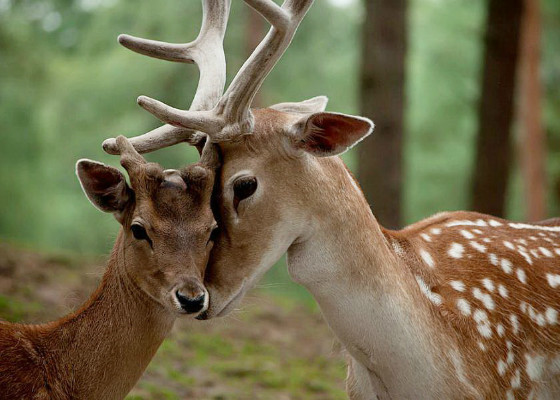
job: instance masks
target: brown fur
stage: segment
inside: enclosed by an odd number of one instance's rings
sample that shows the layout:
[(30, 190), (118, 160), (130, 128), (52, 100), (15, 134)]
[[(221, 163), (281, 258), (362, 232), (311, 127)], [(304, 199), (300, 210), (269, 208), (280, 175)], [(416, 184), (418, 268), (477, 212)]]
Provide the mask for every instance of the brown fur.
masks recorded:
[[(180, 172), (188, 189), (165, 184), (162, 168), (153, 163), (132, 167), (128, 165), (133, 193), (124, 191), (118, 195), (130, 199), (124, 211), (116, 215), (123, 225), (116, 242), (101, 284), (85, 305), (76, 312), (57, 321), (40, 325), (26, 325), (0, 322), (0, 400), (120, 399), (124, 398), (142, 374), (180, 312), (168, 298), (178, 284), (186, 292), (200, 285), (211, 246), (208, 240), (214, 220), (210, 208), (210, 195), (213, 183), (213, 172), (202, 165), (191, 166)], [(141, 217), (146, 225), (153, 244), (153, 248), (144, 240), (136, 240), (130, 232), (130, 221)], [(90, 190), (90, 198), (95, 198), (98, 181), (89, 181), (84, 184), (85, 191)], [(96, 175), (111, 178), (116, 176), (111, 167), (94, 165), (113, 173)]]

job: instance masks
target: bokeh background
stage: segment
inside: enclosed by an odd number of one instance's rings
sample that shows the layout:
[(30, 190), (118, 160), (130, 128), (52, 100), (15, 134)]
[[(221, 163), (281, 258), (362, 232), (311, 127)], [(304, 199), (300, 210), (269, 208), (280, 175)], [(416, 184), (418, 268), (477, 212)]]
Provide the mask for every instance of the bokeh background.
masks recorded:
[[(560, 2), (556, 0), (317, 0), (295, 36), (294, 42), (266, 81), (257, 99), (259, 107), (283, 101), (297, 101), (323, 94), (331, 99), (327, 110), (363, 115), (372, 118), (378, 127), (373, 135), (343, 157), (358, 176), (375, 214), (383, 225), (394, 229), (444, 210), (470, 209), (518, 220), (536, 220), (560, 214)], [(100, 269), (119, 228), (111, 216), (100, 213), (87, 202), (73, 173), (76, 160), (86, 157), (117, 165), (118, 159), (103, 152), (100, 145), (106, 137), (138, 135), (160, 125), (158, 121), (135, 105), (136, 96), (145, 94), (180, 108), (189, 107), (199, 76), (195, 66), (170, 63), (137, 55), (117, 45), (116, 36), (121, 33), (174, 42), (192, 41), (200, 28), (201, 6), (197, 0), (147, 1), (116, 0), (0, 0), (0, 317), (12, 320), (37, 321), (63, 314), (82, 300), (97, 280)], [(182, 323), (147, 373), (134, 392), (135, 398), (343, 398), (344, 367), (340, 353), (306, 291), (290, 282), (282, 262), (268, 274), (254, 301), (246, 301), (245, 311), (222, 326)], [(234, 0), (225, 42), (229, 81), (269, 27), (240, 0)], [(197, 160), (197, 153), (184, 144), (147, 156), (171, 169)], [(28, 293), (40, 294), (30, 302)]]

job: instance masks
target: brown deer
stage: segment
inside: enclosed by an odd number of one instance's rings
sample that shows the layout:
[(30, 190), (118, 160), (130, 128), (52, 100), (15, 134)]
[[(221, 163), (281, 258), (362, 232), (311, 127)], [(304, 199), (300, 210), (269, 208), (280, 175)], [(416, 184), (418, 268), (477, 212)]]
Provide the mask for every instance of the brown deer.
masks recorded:
[(28, 325), (0, 322), (0, 399), (47, 399), (51, 400), (82, 399), (123, 399), (138, 380), (178, 316), (185, 314), (195, 315), (205, 310), (208, 303), (208, 296), (202, 282), (203, 274), (212, 245), (211, 234), (216, 224), (209, 204), (218, 160), (209, 143), (199, 163), (177, 170), (163, 170), (158, 164), (147, 163), (122, 135), (116, 140), (122, 164), (128, 172), (131, 186), (118, 169), (90, 160), (80, 160), (77, 164), (77, 174), (87, 198), (100, 210), (112, 213), (122, 226), (117, 238), (101, 284), (83, 307), (74, 313), (54, 322), (38, 325)]
[[(282, 103), (266, 109), (250, 109), (251, 101), (262, 82), (287, 47), (313, 0), (286, 0), (281, 7), (268, 0), (244, 0), (272, 24), (271, 30), (246, 62), (216, 106), (209, 111), (182, 111), (143, 96), (138, 103), (169, 125), (131, 140), (135, 147), (146, 152), (184, 141), (197, 142), (193, 130), (205, 132), (219, 147), (224, 160), (214, 192), (214, 208), (220, 227), (205, 278), (211, 299), (209, 309), (198, 318), (206, 319), (229, 314), (269, 267), (287, 251), (289, 271), (293, 279), (306, 287), (315, 297), (326, 320), (349, 354), (348, 395), (353, 399), (560, 399), (560, 226), (557, 220), (541, 224), (521, 224), (471, 212), (452, 212), (439, 214), (399, 231), (388, 231), (378, 224), (357, 183), (337, 156), (369, 134), (374, 124), (363, 118), (325, 112), (326, 98), (320, 97), (299, 103)], [(126, 46), (136, 51), (169, 59), (179, 45), (152, 43), (147, 51), (143, 40), (127, 37)], [(107, 152), (114, 152), (114, 139), (103, 143)]]

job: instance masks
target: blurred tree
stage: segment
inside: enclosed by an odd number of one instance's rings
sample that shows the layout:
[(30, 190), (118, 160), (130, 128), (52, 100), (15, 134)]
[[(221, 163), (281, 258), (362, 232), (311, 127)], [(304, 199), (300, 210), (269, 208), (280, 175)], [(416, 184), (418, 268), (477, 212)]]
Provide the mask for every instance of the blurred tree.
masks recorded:
[(519, 114), (521, 118), (521, 139), (519, 148), (524, 188), (524, 194), (526, 209), (525, 216), (527, 220), (532, 221), (540, 220), (546, 218), (546, 195), (545, 191), (546, 179), (544, 166), (545, 162), (545, 139), (542, 127), (541, 114), (542, 110), (541, 105), (542, 92), (540, 78), (540, 37), (541, 25), (539, 0), (525, 0), (525, 12), (522, 23), (522, 39), (520, 71), (521, 87), (521, 97)]
[(511, 129), (514, 112), (514, 100), (516, 73), (518, 60), (521, 19), (523, 11), (523, 0), (489, 0), (487, 15), (481, 97), (479, 103), (479, 120), (476, 155), (473, 179), (472, 209), (501, 217), (505, 216), (505, 200), (511, 163)]
[(375, 122), (376, 126), (375, 135), (363, 142), (358, 149), (359, 161), (358, 176), (367, 199), (373, 205), (375, 214), (381, 224), (389, 228), (397, 228), (401, 226), (402, 198), (402, 150), (403, 140), (405, 89), (405, 57), (407, 45), (407, 31), (406, 26), (407, 0), (366, 0), (366, 17), (363, 23), (361, 76), (360, 81), (361, 113)]

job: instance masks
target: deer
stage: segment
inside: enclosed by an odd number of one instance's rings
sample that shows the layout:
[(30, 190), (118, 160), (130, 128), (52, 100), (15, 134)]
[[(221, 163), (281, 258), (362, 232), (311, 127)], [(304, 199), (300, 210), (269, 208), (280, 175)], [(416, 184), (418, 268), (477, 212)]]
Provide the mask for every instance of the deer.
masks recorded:
[[(142, 153), (184, 142), (194, 144), (209, 140), (218, 147), (223, 161), (218, 171), (213, 196), (213, 208), (219, 227), (204, 278), (211, 299), (208, 309), (196, 318), (203, 320), (226, 316), (238, 306), (246, 293), (285, 252), (290, 278), (307, 288), (319, 305), (325, 320), (348, 354), (347, 392), (350, 399), (552, 399), (560, 397), (560, 321), (560, 220), (529, 224), (466, 211), (443, 212), (399, 230), (386, 230), (377, 221), (355, 178), (338, 156), (368, 136), (375, 125), (367, 118), (325, 111), (328, 98), (321, 96), (298, 102), (282, 103), (255, 110), (250, 104), (263, 81), (290, 44), (313, 0), (285, 0), (281, 6), (269, 0), (244, 0), (272, 25), (270, 30), (237, 73), (227, 90), (208, 108), (178, 109), (143, 95), (137, 103), (164, 123), (161, 127), (131, 139), (132, 145)], [(191, 45), (150, 41), (130, 36), (120, 36), (121, 44), (136, 52), (172, 61), (184, 61), (182, 55)], [(115, 153), (115, 139), (107, 139), (102, 145), (107, 153)], [(216, 80), (224, 81), (225, 70), (218, 70)]]
[(79, 310), (56, 321), (37, 325), (0, 322), (0, 399), (123, 399), (136, 383), (179, 316), (188, 314), (194, 316), (207, 309), (209, 298), (203, 283), (203, 275), (213, 243), (211, 235), (216, 226), (210, 205), (215, 173), (219, 160), (210, 143), (204, 149), (200, 162), (178, 170), (165, 170), (158, 164), (146, 162), (122, 135), (116, 141), (122, 164), (130, 177), (130, 186), (123, 174), (116, 168), (88, 159), (77, 161), (76, 172), (86, 196), (98, 209), (112, 214), (122, 226), (119, 232), (100, 285)]

